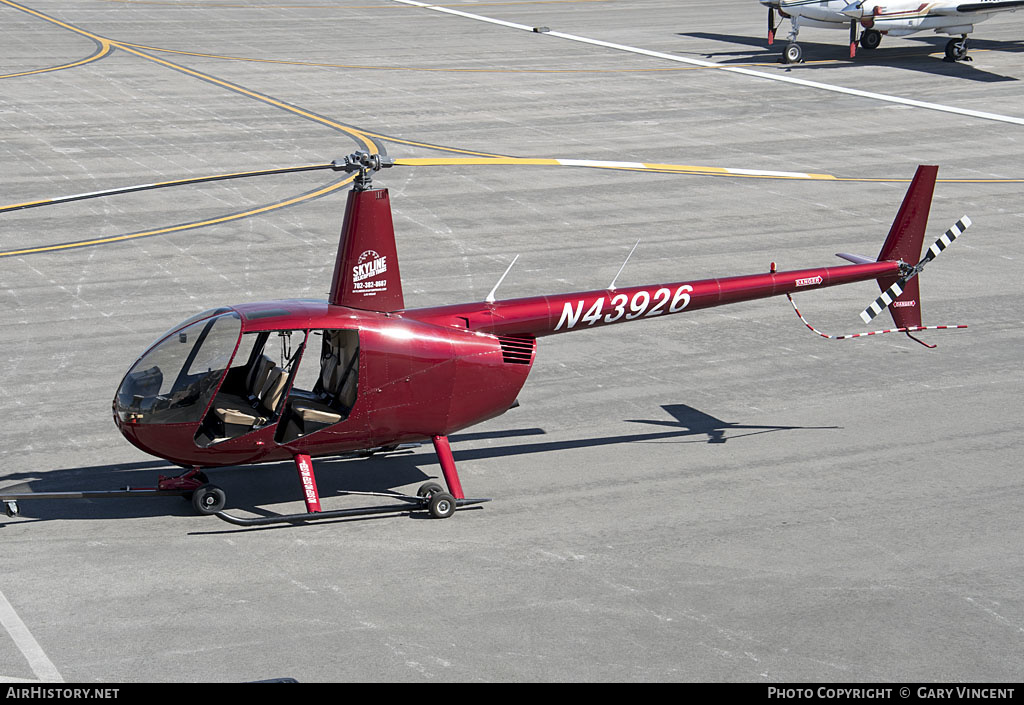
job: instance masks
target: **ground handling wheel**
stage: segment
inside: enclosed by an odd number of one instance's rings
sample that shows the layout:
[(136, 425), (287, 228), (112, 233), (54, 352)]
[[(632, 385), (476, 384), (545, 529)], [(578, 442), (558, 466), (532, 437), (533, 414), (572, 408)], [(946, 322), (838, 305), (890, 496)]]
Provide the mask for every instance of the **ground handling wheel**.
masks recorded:
[(200, 487), (193, 492), (191, 500), (193, 508), (201, 515), (210, 515), (215, 514), (224, 508), (226, 500), (225, 492), (220, 488), (215, 485), (207, 484)]
[(437, 493), (444, 491), (444, 487), (438, 483), (434, 482), (426, 482), (417, 491), (417, 497), (428, 498)]
[(442, 491), (431, 495), (428, 504), (428, 510), (433, 517), (441, 519), (450, 517), (456, 510), (456, 502), (453, 496), (447, 492)]

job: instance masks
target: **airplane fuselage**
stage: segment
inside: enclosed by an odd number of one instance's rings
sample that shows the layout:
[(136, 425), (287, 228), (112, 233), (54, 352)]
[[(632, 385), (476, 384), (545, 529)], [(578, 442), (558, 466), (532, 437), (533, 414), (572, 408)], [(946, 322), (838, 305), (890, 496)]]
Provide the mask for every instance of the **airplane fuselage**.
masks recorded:
[(976, 8), (966, 12), (956, 11), (950, 2), (921, 3), (917, 2), (891, 2), (883, 4), (865, 0), (858, 12), (850, 10), (851, 3), (844, 0), (767, 0), (761, 4), (778, 9), (784, 17), (797, 18), (801, 26), (835, 29), (848, 29), (852, 20), (856, 20), (864, 29), (873, 29), (887, 35), (902, 36), (928, 30), (948, 34), (966, 34), (973, 31), (973, 25), (988, 19), (993, 15), (984, 12), (984, 4), (998, 4), (1001, 0), (985, 0), (969, 5)]

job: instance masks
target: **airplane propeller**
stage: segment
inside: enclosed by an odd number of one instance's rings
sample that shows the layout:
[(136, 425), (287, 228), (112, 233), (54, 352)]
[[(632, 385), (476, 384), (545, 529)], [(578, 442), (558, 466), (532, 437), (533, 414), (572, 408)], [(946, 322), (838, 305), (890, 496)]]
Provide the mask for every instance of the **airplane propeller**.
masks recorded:
[(932, 244), (919, 262), (915, 266), (903, 265), (906, 271), (904, 275), (887, 289), (859, 315), (866, 324), (868, 323), (900, 296), (906, 283), (921, 272), (924, 266), (933, 260), (964, 232), (971, 224), (971, 220), (965, 215), (960, 219)]
[(776, 25), (775, 24), (775, 7), (770, 5), (768, 8), (768, 44), (771, 46), (774, 42)]

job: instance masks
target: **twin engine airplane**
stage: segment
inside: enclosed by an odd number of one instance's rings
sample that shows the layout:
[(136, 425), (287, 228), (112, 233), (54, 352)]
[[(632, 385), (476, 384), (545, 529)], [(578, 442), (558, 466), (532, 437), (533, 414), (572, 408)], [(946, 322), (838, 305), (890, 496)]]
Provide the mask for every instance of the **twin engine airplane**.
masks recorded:
[[(226, 306), (202, 312), (172, 327), (138, 358), (123, 378), (113, 401), (113, 420), (126, 439), (142, 450), (188, 470), (175, 477), (160, 477), (157, 487), (103, 492), (0, 494), (9, 515), (17, 514), (20, 499), (177, 494), (190, 498), (195, 510), (244, 526), (422, 509), (439, 518), (448, 517), (459, 507), (488, 500), (465, 498), (448, 440), (449, 435), (512, 409), (534, 363), (539, 337), (662, 317), (721, 305), (868, 280), (878, 281), (883, 293), (862, 315), (866, 323), (887, 307), (898, 327), (885, 332), (911, 332), (948, 326), (922, 327), (918, 272), (970, 224), (964, 218), (920, 257), (938, 167), (920, 166), (877, 258), (840, 254), (853, 264), (781, 272), (772, 267), (767, 273), (617, 288), (614, 280), (607, 289), (495, 301), (494, 289), (484, 301), (413, 309), (405, 308), (388, 189), (371, 188), (370, 174), (393, 163), (386, 157), (359, 152), (333, 164), (357, 176), (348, 198), (328, 300), (282, 300)], [(431, 439), (445, 484), (426, 482), (413, 497), (392, 492), (356, 493), (392, 498), (396, 504), (353, 509), (323, 510), (311, 459), (363, 452), (388, 451)], [(205, 468), (293, 460), (301, 482), (306, 513), (245, 518), (225, 513), (225, 491), (209, 483)]]
[(876, 4), (876, 0), (759, 0), (768, 10), (768, 43), (773, 45), (776, 31), (776, 12), (790, 20), (791, 29), (782, 59), (783, 63), (800, 63), (803, 59), (802, 49), (796, 41), (801, 26), (805, 26), (839, 29), (850, 28), (850, 58), (855, 56), (859, 28), (864, 27), (859, 42), (862, 48), (871, 50), (878, 47), (883, 35), (904, 36), (927, 30), (950, 35), (960, 35), (949, 40), (945, 48), (945, 61), (969, 61), (967, 37), (974, 29), (974, 25), (1000, 12), (1011, 12), (1024, 7), (1024, 0), (977, 0), (973, 2), (946, 1), (938, 2), (919, 2), (915, 0), (890, 0), (884, 5)]

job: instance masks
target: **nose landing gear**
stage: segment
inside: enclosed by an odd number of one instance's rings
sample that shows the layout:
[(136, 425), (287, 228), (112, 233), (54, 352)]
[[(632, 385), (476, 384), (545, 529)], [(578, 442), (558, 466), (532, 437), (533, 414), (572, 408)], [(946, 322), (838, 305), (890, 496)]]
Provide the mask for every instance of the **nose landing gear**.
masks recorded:
[(968, 56), (968, 44), (967, 35), (965, 34), (958, 38), (950, 39), (945, 48), (945, 56), (943, 60), (947, 62), (972, 61), (972, 57)]

